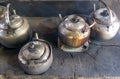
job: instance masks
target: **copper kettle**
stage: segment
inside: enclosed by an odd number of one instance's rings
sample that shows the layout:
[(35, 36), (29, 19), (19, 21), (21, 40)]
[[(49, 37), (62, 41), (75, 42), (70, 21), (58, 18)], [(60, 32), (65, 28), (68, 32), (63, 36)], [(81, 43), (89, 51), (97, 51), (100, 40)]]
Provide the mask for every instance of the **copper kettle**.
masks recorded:
[(78, 47), (82, 46), (85, 42), (89, 40), (90, 33), (90, 29), (95, 23), (93, 19), (92, 18), (93, 22), (90, 26), (81, 16), (75, 15), (69, 15), (62, 19), (60, 14), (61, 22), (58, 28), (58, 35), (60, 40), (65, 44), (71, 47)]
[[(30, 40), (32, 33), (32, 31), (27, 20), (27, 19), (24, 18), (16, 14), (15, 10), (12, 8), (10, 3), (6, 6), (8, 7), (4, 7), (0, 6), (0, 11), (1, 9), (0, 14), (0, 43), (6, 47), (9, 48), (14, 48), (18, 47), (22, 45), (29, 40)], [(13, 12), (10, 12), (10, 10), (11, 8)], [(12, 15), (9, 14), (11, 13)], [(12, 14), (13, 13), (15, 14)]]

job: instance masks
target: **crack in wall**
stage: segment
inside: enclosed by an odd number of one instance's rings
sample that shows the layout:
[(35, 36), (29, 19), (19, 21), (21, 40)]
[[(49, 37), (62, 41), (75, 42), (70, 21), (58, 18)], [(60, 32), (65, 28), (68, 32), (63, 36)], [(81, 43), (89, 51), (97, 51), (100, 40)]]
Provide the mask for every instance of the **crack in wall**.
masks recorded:
[(97, 47), (97, 50), (96, 50), (94, 55), (91, 55), (88, 51), (86, 52), (92, 59), (96, 60), (97, 55), (98, 57), (99, 51), (102, 47), (101, 45), (98, 49)]
[(76, 65), (75, 65), (73, 73), (73, 79), (76, 79), (77, 78), (76, 71)]
[(95, 72), (98, 73), (99, 76), (101, 74), (98, 72), (96, 71), (98, 71), (96, 65), (95, 61), (96, 63), (96, 58), (99, 54), (100, 53), (99, 50), (100, 50), (102, 46), (98, 48), (97, 49), (94, 56), (90, 54), (88, 53), (90, 52), (86, 52), (87, 55), (91, 57), (94, 61), (93, 60), (94, 68)]
[(71, 58), (74, 59), (74, 57), (72, 53), (70, 53)]
[[(76, 79), (77, 78), (76, 69), (77, 71), (76, 67), (77, 67), (75, 63), (73, 66), (73, 74), (72, 79)], [(71, 59), (72, 57), (73, 62), (75, 62), (74, 58), (75, 58), (73, 54), (71, 53), (69, 53), (70, 57)]]

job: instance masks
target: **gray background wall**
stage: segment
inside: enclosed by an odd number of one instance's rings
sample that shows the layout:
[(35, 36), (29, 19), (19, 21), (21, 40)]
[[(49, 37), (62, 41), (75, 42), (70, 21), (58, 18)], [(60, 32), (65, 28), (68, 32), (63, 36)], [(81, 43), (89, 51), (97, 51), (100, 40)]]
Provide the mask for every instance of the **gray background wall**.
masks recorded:
[[(75, 14), (88, 14), (93, 11), (93, 4), (96, 3), (97, 7), (98, 8), (100, 4), (99, 5), (98, 0), (1, 0), (1, 4), (4, 5), (5, 5), (10, 2), (14, 7), (17, 11), (17, 12), (19, 15), (28, 16), (56, 16), (60, 13), (62, 13), (62, 15)], [(107, 1), (108, 6), (109, 4), (110, 6), (112, 2), (114, 3), (117, 1), (113, 0), (104, 0)]]

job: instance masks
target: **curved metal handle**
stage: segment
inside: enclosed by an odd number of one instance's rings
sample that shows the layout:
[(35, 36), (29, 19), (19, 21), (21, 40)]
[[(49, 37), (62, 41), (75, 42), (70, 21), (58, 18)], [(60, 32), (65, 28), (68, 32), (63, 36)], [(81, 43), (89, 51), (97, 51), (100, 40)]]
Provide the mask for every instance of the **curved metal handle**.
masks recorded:
[(89, 28), (93, 27), (96, 23), (96, 22), (93, 18), (93, 22), (90, 26), (89, 24)]
[[(39, 33), (34, 32), (33, 36), (34, 34), (34, 39), (32, 40), (37, 41), (35, 40), (40, 41), (45, 43), (49, 46), (50, 52), (47, 58), (42, 60), (43, 61), (40, 61), (42, 58), (39, 60), (40, 59), (36, 60), (36, 63), (43, 63), (47, 61), (50, 57), (52, 52), (52, 47), (50, 43), (49, 42), (42, 39), (39, 39), (38, 34)], [(44, 55), (47, 53), (45, 53), (41, 56), (44, 57)]]
[(112, 14), (111, 10), (103, 0), (99, 0), (99, 2), (100, 2), (105, 6), (109, 13), (108, 14), (110, 18), (110, 22), (111, 20)]
[[(96, 23), (95, 19), (87, 15), (80, 15), (83, 16), (84, 18), (87, 18), (93, 21), (93, 23), (89, 25), (89, 28), (92, 28)], [(86, 20), (87, 20), (87, 19)], [(86, 22), (87, 22), (87, 21)]]
[(99, 0), (99, 2), (101, 2), (108, 10), (109, 12), (110, 9), (107, 5), (103, 0)]
[[(11, 5), (12, 4), (8, 3), (6, 8), (5, 19), (6, 23), (9, 24), (10, 24), (10, 7)], [(15, 16), (16, 14), (16, 13), (15, 9), (12, 8), (12, 10), (14, 14)]]

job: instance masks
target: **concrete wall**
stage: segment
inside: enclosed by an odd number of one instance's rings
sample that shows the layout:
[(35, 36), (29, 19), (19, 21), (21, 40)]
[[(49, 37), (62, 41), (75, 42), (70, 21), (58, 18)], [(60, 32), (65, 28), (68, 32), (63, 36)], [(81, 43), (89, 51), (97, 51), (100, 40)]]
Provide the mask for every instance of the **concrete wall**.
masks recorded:
[(93, 4), (96, 3), (98, 8), (98, 4), (99, 6), (98, 0), (77, 0), (79, 1), (75, 0), (77, 1), (71, 0), (65, 0), (67, 1), (62, 0), (56, 1), (58, 0), (51, 0), (53, 1), (49, 0), (11, 0), (7, 1), (7, 0), (1, 4), (3, 5), (7, 5), (5, 4), (10, 2), (14, 7), (16, 9), (18, 14), (26, 16), (56, 16), (60, 13), (62, 13), (62, 15), (75, 14), (88, 14), (93, 11)]

